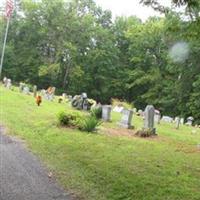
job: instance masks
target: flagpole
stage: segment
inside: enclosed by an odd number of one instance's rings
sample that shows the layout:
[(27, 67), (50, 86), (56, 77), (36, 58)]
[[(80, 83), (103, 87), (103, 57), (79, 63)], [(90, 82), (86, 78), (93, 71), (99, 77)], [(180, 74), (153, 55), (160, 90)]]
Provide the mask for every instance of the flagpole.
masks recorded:
[(8, 32), (10, 21), (10, 17), (8, 17), (7, 22), (6, 29), (6, 33), (5, 34), (3, 46), (1, 58), (0, 67), (0, 79), (1, 77), (1, 76), (3, 64), (4, 57), (6, 44)]

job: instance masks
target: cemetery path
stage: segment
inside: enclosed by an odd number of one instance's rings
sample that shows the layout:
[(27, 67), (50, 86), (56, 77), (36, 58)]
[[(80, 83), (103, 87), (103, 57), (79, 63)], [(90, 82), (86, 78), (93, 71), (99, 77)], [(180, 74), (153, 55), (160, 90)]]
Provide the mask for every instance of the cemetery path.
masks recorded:
[(59, 187), (54, 180), (48, 177), (48, 174), (37, 158), (26, 149), (22, 144), (22, 143), (15, 139), (7, 136), (3, 134), (4, 128), (0, 126), (0, 200), (72, 200), (73, 198), (69, 195), (64, 192), (64, 190)]

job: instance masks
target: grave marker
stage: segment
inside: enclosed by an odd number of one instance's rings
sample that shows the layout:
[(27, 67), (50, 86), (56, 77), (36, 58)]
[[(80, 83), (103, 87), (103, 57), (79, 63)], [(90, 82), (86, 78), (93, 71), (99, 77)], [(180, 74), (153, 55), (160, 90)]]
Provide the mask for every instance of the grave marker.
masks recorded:
[(29, 95), (30, 91), (28, 86), (25, 86), (23, 89), (23, 93), (27, 95)]
[(19, 92), (23, 93), (21, 92), (23, 92), (24, 85), (25, 87), (24, 83), (20, 82), (19, 85)]
[(131, 124), (133, 115), (133, 110), (123, 109), (122, 114), (121, 123), (120, 121), (119, 125), (125, 128), (129, 128), (127, 129), (133, 128)]
[(36, 97), (37, 95), (37, 86), (35, 84), (33, 87), (33, 96)]
[(12, 83), (11, 84), (11, 79), (7, 79), (6, 83), (7, 81), (6, 87), (7, 89), (11, 89)]
[(102, 119), (105, 121), (111, 121), (111, 112), (112, 106), (108, 105), (104, 105), (103, 107), (102, 105)]
[(151, 134), (156, 134), (156, 129), (154, 127), (154, 120), (155, 110), (153, 105), (149, 105), (145, 108), (144, 117), (145, 117), (144, 122), (144, 130), (146, 131), (150, 131)]
[(181, 118), (177, 117), (175, 118), (176, 128), (177, 129), (179, 129), (180, 123), (180, 119)]

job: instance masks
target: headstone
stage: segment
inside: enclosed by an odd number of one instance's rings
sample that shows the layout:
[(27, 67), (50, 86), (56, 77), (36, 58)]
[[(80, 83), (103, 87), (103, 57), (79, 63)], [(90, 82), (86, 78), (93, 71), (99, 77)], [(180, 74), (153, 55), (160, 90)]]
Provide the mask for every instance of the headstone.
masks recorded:
[(11, 79), (7, 79), (7, 83), (6, 87), (7, 89), (11, 89), (12, 86)]
[(83, 110), (87, 111), (88, 109), (88, 103), (87, 99), (83, 99), (82, 108)]
[(71, 102), (73, 99), (74, 98), (70, 95), (68, 95), (68, 100)]
[(161, 121), (169, 123), (173, 123), (173, 118), (168, 116), (163, 116), (161, 120)]
[(23, 89), (23, 93), (27, 95), (31, 94), (30, 93), (29, 87), (27, 86), (26, 85)]
[(141, 110), (138, 110), (139, 116), (143, 117), (144, 115), (144, 114), (143, 110), (139, 109)]
[(46, 90), (44, 89), (41, 90), (41, 94), (44, 98), (46, 95)]
[(132, 128), (131, 124), (133, 115), (133, 110), (123, 109), (122, 114), (121, 123), (120, 121), (119, 125), (125, 128), (129, 128), (128, 129)]
[(180, 123), (180, 119), (181, 118), (177, 117), (175, 118), (176, 128), (177, 129), (179, 129)]
[(4, 87), (7, 87), (7, 79), (8, 81), (7, 77), (4, 77), (3, 80)]
[(65, 93), (62, 94), (63, 100), (66, 100), (67, 98), (67, 94)]
[(160, 111), (159, 110), (155, 110), (155, 112), (154, 119), (155, 123), (160, 124), (161, 116)]
[(144, 117), (145, 117), (144, 120), (144, 130), (152, 132), (151, 133), (151, 134), (155, 134), (156, 132), (155, 128), (154, 127), (154, 120), (155, 110), (153, 105), (149, 105), (145, 108)]
[(103, 107), (102, 105), (102, 119), (105, 121), (111, 121), (111, 112), (112, 106), (108, 105), (104, 105)]
[(184, 122), (184, 118), (181, 118), (180, 120), (180, 124), (182, 124), (183, 126)]
[(33, 87), (33, 96), (36, 97), (37, 95), (37, 86), (35, 84)]
[(24, 83), (20, 82), (19, 85), (19, 92), (23, 93), (21, 92), (23, 92), (24, 85), (25, 87)]
[(188, 117), (187, 120), (186, 125), (191, 126), (192, 126), (194, 119), (192, 116)]

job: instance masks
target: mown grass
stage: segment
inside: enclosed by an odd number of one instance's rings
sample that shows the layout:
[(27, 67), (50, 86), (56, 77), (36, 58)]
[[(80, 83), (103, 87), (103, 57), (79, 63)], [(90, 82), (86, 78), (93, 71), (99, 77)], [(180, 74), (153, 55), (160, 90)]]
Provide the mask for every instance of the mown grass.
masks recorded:
[[(176, 130), (173, 124), (162, 124), (157, 127), (159, 136), (154, 139), (146, 139), (135, 137), (115, 137), (102, 134), (90, 134), (73, 129), (60, 128), (57, 124), (57, 112), (64, 110), (71, 112), (72, 108), (68, 105), (55, 102), (42, 101), (41, 107), (37, 107), (33, 97), (21, 94), (17, 91), (9, 91), (4, 88), (0, 87), (0, 98), (1, 114), (0, 123), (4, 124), (9, 130), (9, 133), (18, 136), (26, 141), (26, 143), (33, 152), (40, 157), (47, 167), (64, 187), (75, 194), (82, 199), (93, 200), (200, 200), (200, 153), (197, 148), (197, 144), (200, 143), (200, 130), (195, 128), (197, 134), (191, 134), (193, 128), (181, 126), (180, 130)], [(104, 123), (102, 127), (117, 127), (116, 123), (120, 118), (120, 114), (113, 113), (112, 118), (112, 123)], [(142, 118), (134, 116), (133, 123), (136, 128), (142, 127)]]

